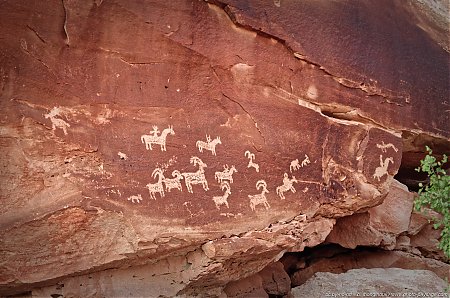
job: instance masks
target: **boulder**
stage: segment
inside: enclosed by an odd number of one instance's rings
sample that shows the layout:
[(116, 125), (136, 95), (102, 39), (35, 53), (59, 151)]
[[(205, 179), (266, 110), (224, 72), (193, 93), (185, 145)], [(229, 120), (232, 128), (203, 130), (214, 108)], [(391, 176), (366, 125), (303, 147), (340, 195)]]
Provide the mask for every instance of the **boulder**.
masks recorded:
[(409, 270), (394, 268), (387, 269), (377, 268), (372, 269), (354, 269), (347, 272), (339, 274), (329, 273), (317, 273), (303, 285), (292, 289), (293, 297), (321, 297), (337, 295), (349, 297), (359, 297), (377, 295), (386, 295), (390, 296), (403, 295), (427, 295), (424, 293), (431, 293), (442, 296), (445, 295), (446, 282), (430, 271), (424, 270)]
[(353, 215), (339, 219), (332, 231), (327, 238), (327, 242), (335, 243), (348, 248), (354, 248), (357, 246), (380, 246), (390, 250), (394, 249), (396, 244), (396, 237), (403, 233), (407, 233), (410, 227), (411, 215), (413, 209), (414, 195), (408, 191), (407, 187), (394, 179), (390, 187), (389, 192), (382, 203), (375, 207), (371, 208), (366, 212)]
[[(343, 251), (342, 249), (333, 247), (334, 248), (328, 248), (328, 252), (305, 256), (290, 261), (290, 266), (291, 270), (287, 269), (290, 273), (292, 284), (294, 286), (302, 285), (317, 272), (344, 273), (351, 269), (368, 268), (398, 268), (416, 270), (426, 270), (431, 271), (443, 279), (450, 278), (450, 265), (441, 261), (416, 255), (413, 253), (401, 251), (387, 251), (379, 249), (373, 250), (361, 249)], [(284, 256), (281, 262), (285, 263)]]

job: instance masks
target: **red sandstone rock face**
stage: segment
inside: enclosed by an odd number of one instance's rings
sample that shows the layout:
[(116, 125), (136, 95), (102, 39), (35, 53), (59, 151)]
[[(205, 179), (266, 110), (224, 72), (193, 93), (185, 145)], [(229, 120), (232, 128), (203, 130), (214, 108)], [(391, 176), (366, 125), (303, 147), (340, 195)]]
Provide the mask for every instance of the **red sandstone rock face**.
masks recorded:
[(155, 276), (147, 276), (147, 281), (163, 283), (158, 271), (174, 274), (173, 284), (162, 284), (165, 295), (217, 293), (230, 281), (253, 275), (288, 251), (300, 251), (323, 242), (335, 223), (335, 218), (381, 203), (402, 161), (401, 130), (445, 139), (450, 136), (448, 113), (448, 54), (409, 17), (409, 11), (389, 3), (373, 8), (370, 4), (302, 1), (297, 7), (290, 3), (246, 4), (238, 2), (65, 1), (55, 3), (36, 1), (3, 1), (0, 5), (0, 119), (1, 123), (0, 220), (0, 293), (14, 293), (57, 282), (68, 276), (127, 266), (155, 266)]

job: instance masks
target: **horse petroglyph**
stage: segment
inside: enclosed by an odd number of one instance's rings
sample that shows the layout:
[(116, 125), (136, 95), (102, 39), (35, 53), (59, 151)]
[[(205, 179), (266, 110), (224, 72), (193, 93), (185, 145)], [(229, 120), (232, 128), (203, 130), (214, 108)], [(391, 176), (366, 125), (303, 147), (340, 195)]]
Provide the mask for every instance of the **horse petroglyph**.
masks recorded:
[(156, 200), (156, 196), (154, 195), (158, 192), (160, 194), (161, 198), (165, 196), (164, 190), (162, 182), (164, 178), (163, 172), (160, 168), (156, 168), (152, 173), (152, 177), (155, 178), (158, 176), (158, 180), (157, 183), (153, 184), (150, 183), (145, 186), (148, 188), (150, 196), (150, 198)]
[(305, 154), (305, 157), (301, 163), (300, 164), (298, 159), (291, 161), (290, 166), (290, 172), (296, 171), (305, 166), (306, 166), (311, 163), (308, 155)]
[(373, 173), (373, 178), (379, 179), (377, 180), (380, 181), (380, 178), (385, 175), (388, 175), (388, 171), (387, 171), (389, 163), (389, 162), (394, 163), (394, 161), (392, 157), (389, 157), (384, 160), (384, 163), (382, 155), (380, 155), (380, 166), (376, 168), (374, 174)]
[(141, 202), (143, 198), (142, 198), (141, 194), (137, 194), (139, 195), (133, 195), (128, 198), (127, 199), (127, 200), (132, 202), (133, 203), (139, 203)]
[(166, 151), (166, 138), (168, 134), (173, 135), (175, 134), (172, 126), (169, 125), (168, 128), (164, 129), (161, 133), (161, 135), (158, 135), (159, 131), (157, 126), (153, 126), (153, 130), (149, 133), (152, 135), (142, 135), (141, 138), (141, 142), (145, 144), (147, 150), (152, 150), (152, 144), (160, 145), (161, 151)]
[(170, 192), (172, 188), (173, 189), (175, 188), (181, 191), (182, 191), (182, 185), (180, 181), (184, 178), (183, 177), (179, 170), (174, 170), (172, 173), (172, 177), (175, 177), (173, 178), (165, 178), (164, 176), (163, 182), (165, 186), (167, 192)]
[(263, 205), (266, 209), (266, 210), (270, 208), (270, 206), (265, 195), (265, 194), (270, 192), (267, 189), (267, 183), (263, 180), (258, 180), (256, 184), (256, 188), (257, 190), (261, 189), (263, 191), (259, 194), (253, 195), (247, 195), (250, 200), (250, 207), (252, 211), (256, 211), (256, 206), (261, 205)]
[(70, 127), (70, 124), (59, 118), (55, 118), (58, 116), (60, 116), (60, 112), (61, 112), (60, 108), (56, 107), (54, 107), (48, 114), (44, 114), (44, 118), (49, 119), (51, 119), (50, 120), (52, 124), (52, 129), (53, 131), (57, 129), (55, 128), (59, 128), (62, 129), (64, 134), (67, 135), (67, 128)]
[(381, 144), (376, 144), (377, 148), (381, 149), (384, 154), (386, 152), (388, 148), (392, 148), (395, 152), (398, 152), (398, 148), (397, 148), (391, 143), (385, 144), (383, 140)]
[(223, 180), (227, 180), (231, 183), (233, 183), (233, 177), (232, 175), (236, 172), (238, 172), (234, 165), (232, 165), (230, 169), (227, 164), (226, 166), (225, 164), (224, 169), (222, 172), (215, 172), (215, 178), (220, 184)]
[(245, 155), (248, 159), (249, 157), (249, 162), (247, 168), (253, 167), (254, 169), (255, 167), (256, 172), (259, 172), (259, 165), (253, 162), (254, 158), (255, 160), (255, 155), (248, 150), (246, 152), (245, 150)]
[(214, 196), (213, 199), (217, 209), (220, 210), (220, 206), (223, 205), (225, 205), (228, 209), (229, 207), (229, 205), (227, 200), (229, 196), (231, 193), (231, 189), (230, 185), (227, 181), (223, 181), (220, 186), (222, 190), (225, 190), (224, 194), (221, 196)]
[(190, 163), (194, 165), (198, 165), (199, 169), (195, 172), (185, 173), (180, 174), (184, 177), (185, 182), (188, 192), (193, 193), (192, 186), (192, 185), (197, 184), (202, 184), (204, 190), (207, 191), (209, 190), (208, 184), (205, 176), (204, 169), (208, 166), (199, 158), (194, 156), (190, 158)]
[(284, 185), (279, 186), (276, 188), (276, 192), (281, 199), (283, 200), (285, 199), (284, 192), (286, 192), (290, 190), (293, 193), (297, 192), (296, 191), (295, 186), (294, 188), (293, 183), (298, 183), (297, 178), (296, 180), (295, 176), (292, 176), (292, 179), (289, 178), (287, 173), (284, 173), (283, 184)]
[(217, 155), (216, 154), (215, 148), (217, 144), (222, 144), (220, 138), (221, 137), (217, 137), (213, 140), (211, 140), (211, 137), (207, 135), (206, 136), (206, 142), (200, 140), (196, 142), (196, 146), (200, 152), (203, 152), (203, 149), (211, 151), (213, 155)]

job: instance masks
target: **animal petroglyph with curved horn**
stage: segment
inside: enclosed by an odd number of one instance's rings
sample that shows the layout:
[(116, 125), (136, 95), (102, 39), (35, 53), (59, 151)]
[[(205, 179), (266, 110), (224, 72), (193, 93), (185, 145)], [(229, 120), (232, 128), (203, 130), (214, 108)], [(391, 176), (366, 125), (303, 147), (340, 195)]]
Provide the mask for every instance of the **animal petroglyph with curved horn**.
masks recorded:
[(252, 211), (256, 211), (256, 206), (261, 205), (262, 205), (267, 209), (271, 208), (270, 207), (270, 206), (265, 195), (265, 194), (270, 192), (267, 189), (267, 183), (263, 180), (258, 180), (256, 184), (256, 188), (259, 190), (260, 189), (262, 190), (260, 194), (252, 195), (247, 195), (250, 200), (250, 207)]
[(231, 189), (230, 184), (226, 181), (224, 181), (220, 183), (222, 191), (223, 190), (225, 190), (224, 194), (221, 196), (214, 196), (213, 199), (217, 209), (220, 210), (220, 206), (223, 205), (225, 205), (228, 209), (229, 207), (229, 205), (227, 200), (229, 196), (231, 193)]
[(195, 172), (182, 173), (181, 175), (184, 177), (185, 182), (188, 192), (193, 193), (192, 186), (193, 185), (197, 184), (201, 184), (202, 185), (204, 190), (207, 191), (209, 190), (208, 184), (205, 176), (204, 169), (208, 166), (204, 163), (203, 163), (201, 159), (195, 156), (194, 156), (190, 158), (190, 163), (194, 165), (198, 165), (199, 169)]
[(173, 189), (175, 188), (181, 191), (182, 191), (182, 186), (181, 181), (183, 178), (182, 174), (178, 170), (174, 170), (172, 173), (172, 177), (175, 177), (173, 178), (164, 178), (163, 181), (164, 184), (167, 192), (170, 192), (172, 188)]
[(148, 188), (150, 196), (150, 198), (156, 200), (156, 198), (155, 194), (158, 193), (160, 194), (161, 198), (165, 196), (164, 190), (162, 182), (164, 178), (163, 172), (164, 171), (159, 168), (156, 168), (152, 173), (152, 177), (155, 178), (158, 176), (158, 180), (156, 183), (152, 184), (150, 183), (145, 186)]

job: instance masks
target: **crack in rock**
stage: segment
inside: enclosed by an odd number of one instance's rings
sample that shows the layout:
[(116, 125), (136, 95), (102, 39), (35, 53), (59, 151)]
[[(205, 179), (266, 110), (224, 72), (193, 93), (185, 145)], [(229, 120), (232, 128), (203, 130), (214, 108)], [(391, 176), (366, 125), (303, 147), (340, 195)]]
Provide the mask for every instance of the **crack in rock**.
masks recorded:
[[(348, 79), (336, 76), (319, 64), (310, 60), (304, 55), (294, 50), (285, 39), (259, 29), (255, 28), (250, 25), (242, 24), (234, 12), (238, 9), (220, 1), (214, 0), (203, 0), (206, 2), (216, 6), (224, 11), (234, 25), (246, 30), (254, 32), (263, 37), (270, 38), (276, 40), (286, 47), (294, 56), (296, 58), (308, 64), (318, 68), (328, 76), (344, 87), (359, 90), (365, 93), (369, 96), (381, 96), (387, 103), (391, 103), (403, 106), (403, 105), (392, 100), (399, 99), (409, 104), (409, 98), (405, 98), (404, 96), (392, 94), (389, 95), (383, 94), (381, 90), (366, 85), (362, 82), (358, 83)], [(394, 93), (392, 90), (384, 90), (388, 92)]]
[(256, 128), (260, 135), (263, 140), (264, 144), (266, 144), (266, 141), (264, 136), (259, 128), (257, 123), (253, 116), (246, 110), (242, 104), (228, 96), (223, 92), (222, 91), (222, 95), (229, 100), (237, 104), (251, 119), (253, 121)]
[(67, 23), (68, 13), (65, 5), (64, 0), (61, 0), (62, 6), (63, 6), (64, 14), (63, 31), (65, 38), (64, 37), (66, 45), (69, 46), (70, 43), (69, 36), (67, 29)]

